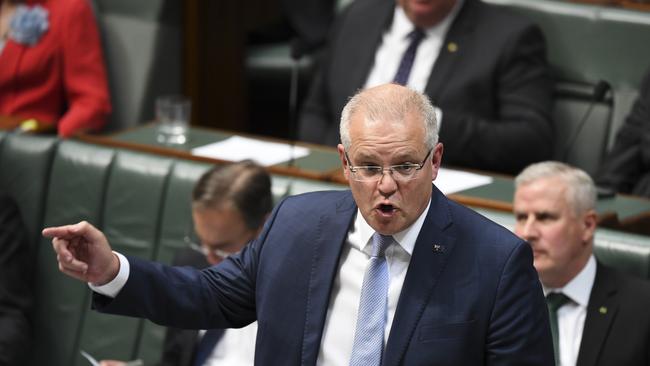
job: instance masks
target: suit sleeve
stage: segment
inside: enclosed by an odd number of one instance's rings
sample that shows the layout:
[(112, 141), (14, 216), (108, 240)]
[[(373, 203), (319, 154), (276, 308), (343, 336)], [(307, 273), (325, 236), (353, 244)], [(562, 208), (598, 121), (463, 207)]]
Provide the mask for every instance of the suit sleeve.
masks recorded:
[[(452, 108), (442, 104), (443, 119), (440, 134), (441, 141), (445, 143), (445, 157), (446, 163), (515, 174), (530, 163), (551, 158), (554, 141), (554, 133), (550, 115), (552, 104), (552, 82), (545, 54), (545, 42), (540, 29), (536, 26), (529, 24), (518, 31), (512, 32), (500, 54), (496, 69), (489, 72), (494, 75), (484, 75), (492, 79), (491, 92), (483, 95), (477, 95), (470, 103), (487, 104), (475, 110), (493, 110), (492, 116), (472, 112), (467, 108)], [(466, 91), (471, 94), (471, 87)]]
[(23, 225), (20, 213), (14, 202), (7, 197), (2, 196), (0, 200), (0, 365), (19, 365), (23, 356), (30, 350), (31, 328), (29, 317), (33, 303), (32, 281), (33, 263), (30, 253), (26, 231)]
[(641, 179), (642, 174), (650, 175), (650, 69), (649, 69), (642, 84), (640, 94), (633, 107), (631, 112), (618, 132), (613, 148), (607, 155), (596, 176), (596, 181), (600, 185), (614, 189), (619, 192), (642, 194), (650, 197), (650, 183), (646, 177), (645, 182)]
[(85, 1), (71, 1), (66, 14), (65, 29), (62, 33), (63, 65), (63, 79), (68, 107), (67, 111), (60, 120), (58, 126), (59, 135), (66, 137), (83, 130), (92, 130), (101, 128), (105, 123), (111, 109), (105, 65), (100, 38), (94, 16), (90, 7)]
[(529, 245), (522, 241), (516, 247), (507, 261), (501, 274), (487, 337), (487, 365), (511, 365), (515, 366), (534, 365), (554, 365), (553, 356), (553, 348), (547, 309), (538, 276), (532, 264), (532, 253)]
[(174, 267), (133, 257), (128, 257), (130, 268), (129, 279), (114, 299), (93, 292), (92, 307), (100, 312), (144, 318), (161, 325), (186, 329), (236, 328), (245, 326), (257, 320), (256, 307), (256, 285), (259, 256), (267, 236), (283, 203), (276, 206), (261, 235), (237, 254), (227, 258), (218, 265), (201, 270), (189, 267)]
[[(188, 330), (169, 327), (166, 329), (161, 360), (156, 366), (175, 366), (190, 365), (195, 349), (197, 342), (198, 332), (194, 330)], [(198, 268), (203, 268), (207, 265), (205, 258), (202, 254), (195, 253), (190, 249), (185, 248), (178, 251), (175, 255), (172, 264), (175, 266), (192, 266)]]

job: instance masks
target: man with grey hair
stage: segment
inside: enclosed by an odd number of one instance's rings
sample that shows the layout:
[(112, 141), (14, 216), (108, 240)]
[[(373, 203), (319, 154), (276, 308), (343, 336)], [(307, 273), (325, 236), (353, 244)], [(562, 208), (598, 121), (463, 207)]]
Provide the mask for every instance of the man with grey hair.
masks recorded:
[(532, 252), (526, 243), (502, 227), (447, 199), (434, 185), (442, 159), (443, 145), (437, 142), (436, 123), (429, 100), (404, 86), (390, 84), (364, 90), (351, 99), (343, 123), (343, 143), (337, 147), (350, 191), (315, 192), (286, 198), (276, 207), (259, 237), (238, 254), (229, 257), (217, 266), (200, 271), (158, 265), (112, 252), (104, 234), (86, 223), (45, 229), (42, 234), (52, 238), (62, 272), (93, 285), (95, 308), (108, 313), (145, 317), (162, 324), (199, 328), (241, 327), (257, 320), (259, 324), (255, 354), (256, 365), (552, 365), (552, 344), (542, 290), (532, 264)]
[(533, 250), (535, 267), (538, 273), (546, 294), (557, 361), (557, 365), (650, 365), (650, 284), (624, 275), (599, 263), (593, 255), (594, 235), (597, 224), (597, 215), (595, 211), (596, 192), (593, 181), (584, 171), (559, 162), (549, 161), (530, 165), (515, 178), (514, 213), (516, 217), (515, 233), (529, 242)]

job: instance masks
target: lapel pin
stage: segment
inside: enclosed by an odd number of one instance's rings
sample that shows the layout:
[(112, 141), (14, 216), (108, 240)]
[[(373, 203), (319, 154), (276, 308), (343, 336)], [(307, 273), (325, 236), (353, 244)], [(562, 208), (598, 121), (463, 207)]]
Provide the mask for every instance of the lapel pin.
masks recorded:
[(438, 244), (433, 244), (433, 252), (440, 253), (444, 252), (446, 247)]
[(607, 314), (608, 309), (606, 308), (608, 307), (602, 306), (599, 309), (599, 313), (604, 315)]
[(449, 42), (447, 46), (448, 51), (452, 53), (458, 51), (458, 45), (454, 42)]

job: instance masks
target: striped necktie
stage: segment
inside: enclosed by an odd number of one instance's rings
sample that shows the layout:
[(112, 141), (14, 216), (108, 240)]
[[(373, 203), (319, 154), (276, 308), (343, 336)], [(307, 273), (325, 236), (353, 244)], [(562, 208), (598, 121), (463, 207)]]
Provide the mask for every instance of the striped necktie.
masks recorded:
[(387, 313), (387, 296), (389, 284), (389, 277), (388, 266), (385, 256), (385, 251), (394, 241), (392, 236), (386, 236), (376, 233), (373, 236), (372, 254), (364, 276), (361, 292), (354, 342), (349, 366), (380, 366), (382, 360), (384, 341), (384, 335)]

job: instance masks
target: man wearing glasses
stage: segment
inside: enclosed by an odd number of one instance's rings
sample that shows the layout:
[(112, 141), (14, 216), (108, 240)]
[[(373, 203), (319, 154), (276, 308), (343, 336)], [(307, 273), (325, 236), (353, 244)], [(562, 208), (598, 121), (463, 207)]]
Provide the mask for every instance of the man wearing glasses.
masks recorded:
[[(192, 207), (193, 229), (189, 228), (185, 239), (186, 247), (177, 252), (173, 262), (174, 266), (190, 266), (201, 269), (218, 264), (229, 256), (235, 254), (258, 235), (272, 207), (271, 179), (265, 168), (248, 160), (228, 165), (216, 165), (201, 176), (194, 187), (192, 194)], [(160, 366), (224, 365), (237, 366), (253, 365), (253, 361), (257, 323), (253, 323), (240, 329), (214, 329), (203, 331), (169, 328), (166, 333)], [(101, 361), (100, 366), (125, 366), (129, 363), (112, 360)]]
[(434, 185), (443, 154), (443, 146), (438, 142), (434, 108), (425, 96), (400, 85), (389, 84), (361, 91), (350, 100), (342, 112), (338, 150), (351, 191), (316, 192), (287, 198), (276, 207), (259, 237), (237, 254), (202, 272), (184, 268), (171, 268), (112, 253), (104, 235), (87, 223), (44, 229), (44, 235), (52, 238), (62, 272), (95, 285), (94, 307), (100, 311), (148, 318), (160, 323), (194, 328), (239, 327), (258, 321), (255, 361), (259, 365), (553, 365), (553, 351), (546, 307), (528, 244), (505, 229), (446, 198)]

